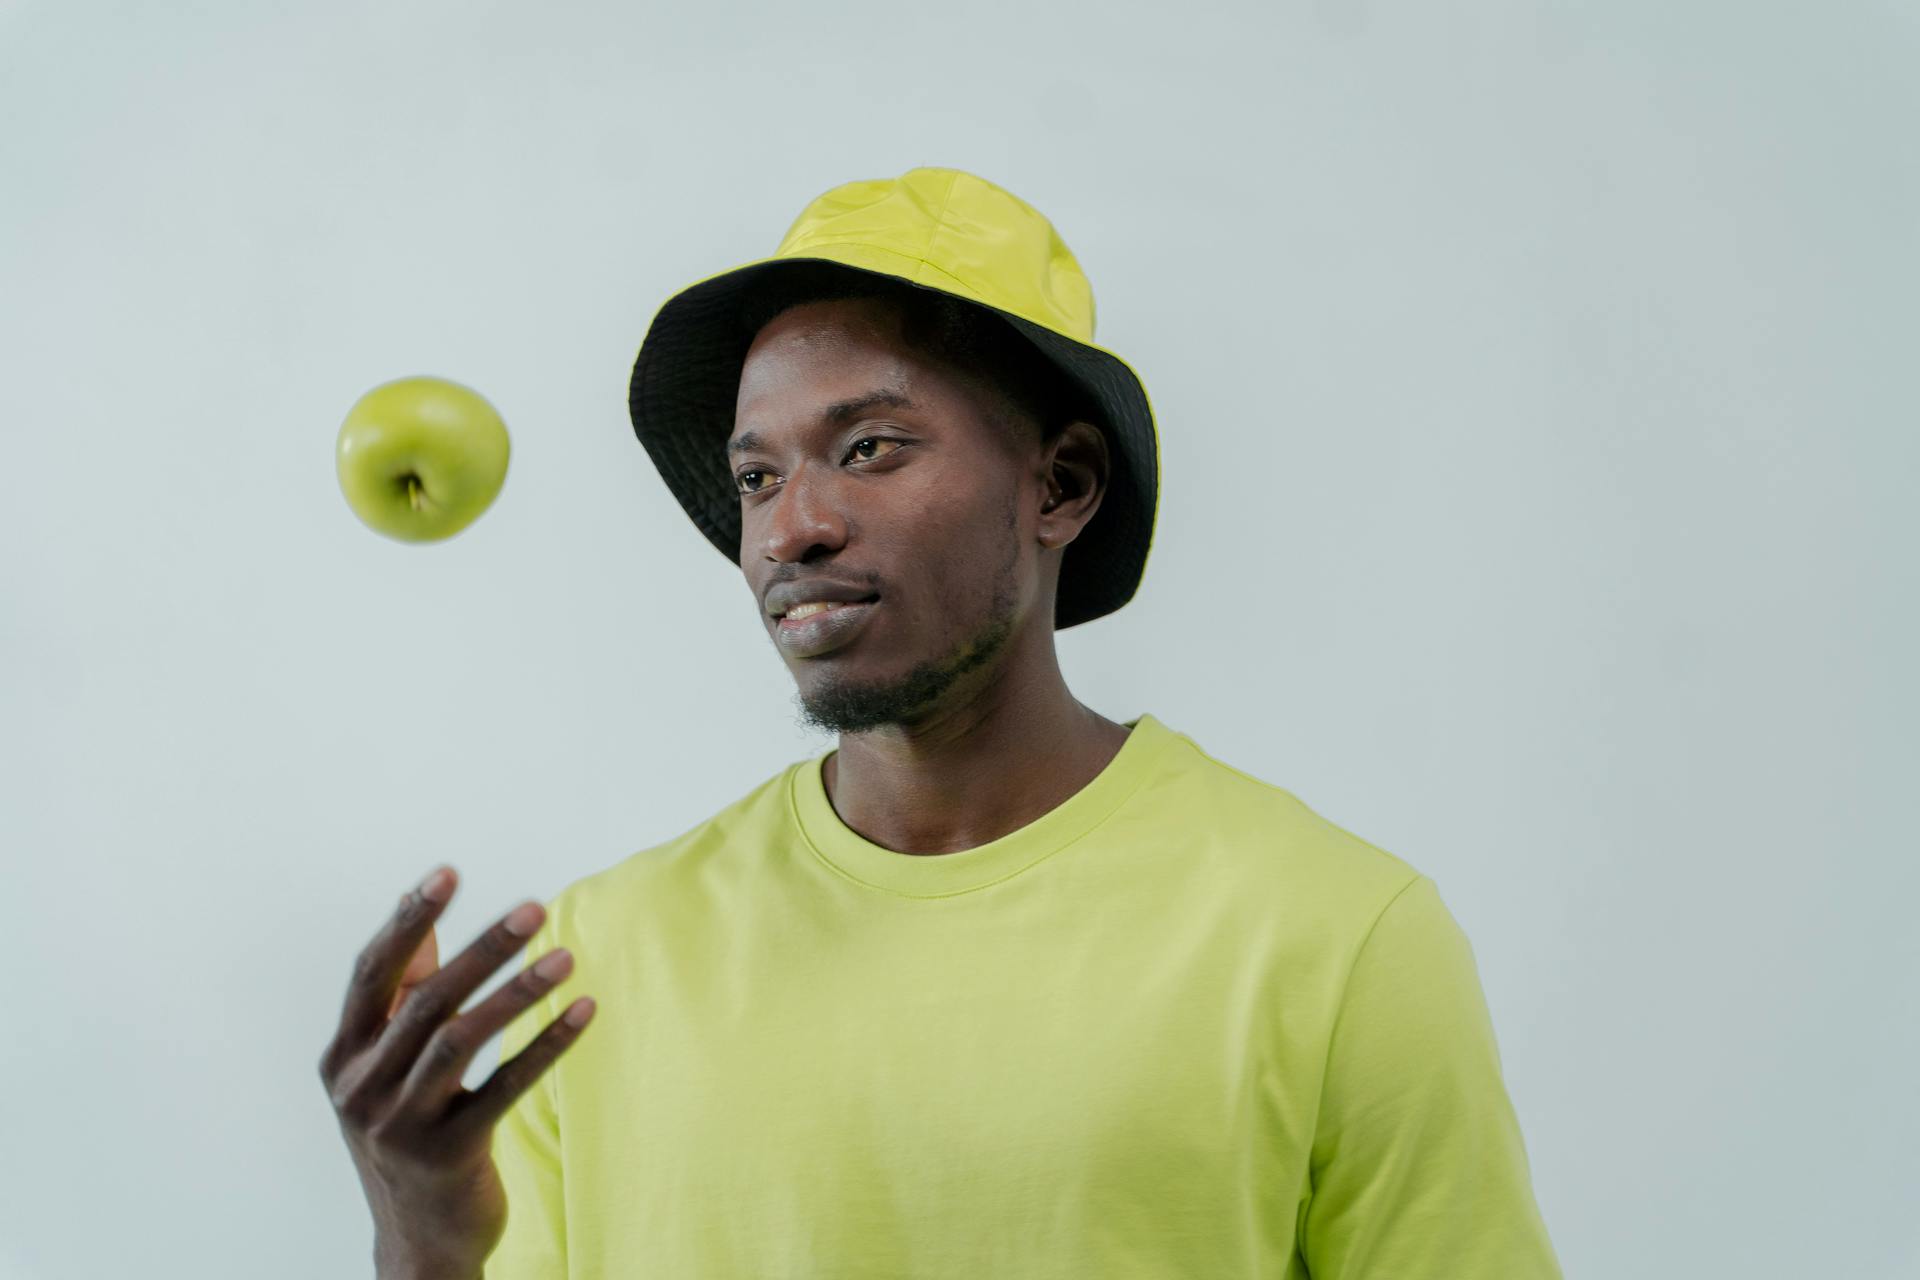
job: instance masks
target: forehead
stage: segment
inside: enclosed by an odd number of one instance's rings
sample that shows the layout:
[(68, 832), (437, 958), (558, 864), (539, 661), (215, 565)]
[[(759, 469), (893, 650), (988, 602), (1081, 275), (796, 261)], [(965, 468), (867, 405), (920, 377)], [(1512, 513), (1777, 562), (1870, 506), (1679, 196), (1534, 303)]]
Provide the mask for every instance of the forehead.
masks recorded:
[(854, 382), (901, 387), (916, 375), (920, 361), (892, 335), (865, 325), (811, 323), (782, 316), (762, 330), (750, 347), (743, 363), (736, 401), (737, 412), (762, 409), (788, 399), (828, 393)]
[(812, 365), (887, 362), (903, 364), (915, 355), (901, 339), (902, 315), (885, 300), (868, 298), (810, 302), (793, 305), (763, 325), (750, 344), (743, 367), (743, 383)]
[(867, 412), (949, 412), (958, 388), (944, 372), (899, 340), (897, 318), (866, 300), (837, 300), (799, 305), (775, 318), (754, 338), (742, 367), (735, 408), (734, 438), (756, 435), (763, 443), (787, 431), (844, 424)]

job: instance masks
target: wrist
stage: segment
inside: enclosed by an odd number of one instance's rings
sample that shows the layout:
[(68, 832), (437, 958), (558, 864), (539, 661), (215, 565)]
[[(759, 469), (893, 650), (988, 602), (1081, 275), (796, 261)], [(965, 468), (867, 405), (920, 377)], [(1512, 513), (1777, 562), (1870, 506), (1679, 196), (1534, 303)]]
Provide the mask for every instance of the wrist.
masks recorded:
[(376, 1280), (483, 1280), (483, 1264), (449, 1258), (426, 1249), (377, 1238), (374, 1253)]

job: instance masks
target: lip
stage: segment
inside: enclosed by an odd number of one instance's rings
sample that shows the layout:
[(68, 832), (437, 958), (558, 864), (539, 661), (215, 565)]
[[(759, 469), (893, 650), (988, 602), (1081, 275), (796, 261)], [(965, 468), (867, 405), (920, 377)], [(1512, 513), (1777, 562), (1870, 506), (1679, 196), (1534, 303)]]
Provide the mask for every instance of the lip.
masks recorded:
[(782, 617), (775, 622), (775, 642), (787, 656), (803, 658), (816, 656), (842, 646), (863, 628), (880, 600), (843, 604), (795, 622)]
[(878, 595), (870, 586), (838, 581), (826, 576), (778, 583), (766, 591), (764, 601), (767, 612), (778, 618), (798, 604), (809, 601), (824, 601), (836, 603), (853, 603), (863, 601)]

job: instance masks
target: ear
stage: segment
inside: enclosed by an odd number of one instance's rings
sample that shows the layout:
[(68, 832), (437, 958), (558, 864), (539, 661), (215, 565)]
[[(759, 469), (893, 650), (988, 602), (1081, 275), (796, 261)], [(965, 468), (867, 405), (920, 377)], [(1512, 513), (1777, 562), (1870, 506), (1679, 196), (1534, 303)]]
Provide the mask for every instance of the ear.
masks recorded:
[(1045, 462), (1047, 491), (1039, 516), (1038, 538), (1049, 549), (1062, 549), (1073, 541), (1097, 511), (1110, 479), (1110, 457), (1104, 433), (1092, 423), (1074, 420), (1053, 443)]

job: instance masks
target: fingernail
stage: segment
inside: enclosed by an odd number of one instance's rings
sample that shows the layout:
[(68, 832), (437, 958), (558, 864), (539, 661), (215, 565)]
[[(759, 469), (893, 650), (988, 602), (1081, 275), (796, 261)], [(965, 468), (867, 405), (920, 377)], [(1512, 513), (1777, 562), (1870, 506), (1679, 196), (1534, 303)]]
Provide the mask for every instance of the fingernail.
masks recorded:
[(507, 916), (504, 923), (508, 932), (519, 937), (531, 936), (537, 926), (541, 912), (539, 905), (529, 902), (519, 906)]
[(451, 878), (449, 871), (444, 866), (435, 869), (420, 883), (418, 890), (424, 898), (437, 903), (443, 903), (448, 900)]
[(590, 998), (581, 998), (563, 1014), (563, 1020), (570, 1025), (577, 1028), (583, 1026), (591, 1016), (595, 1006), (594, 1001)]

